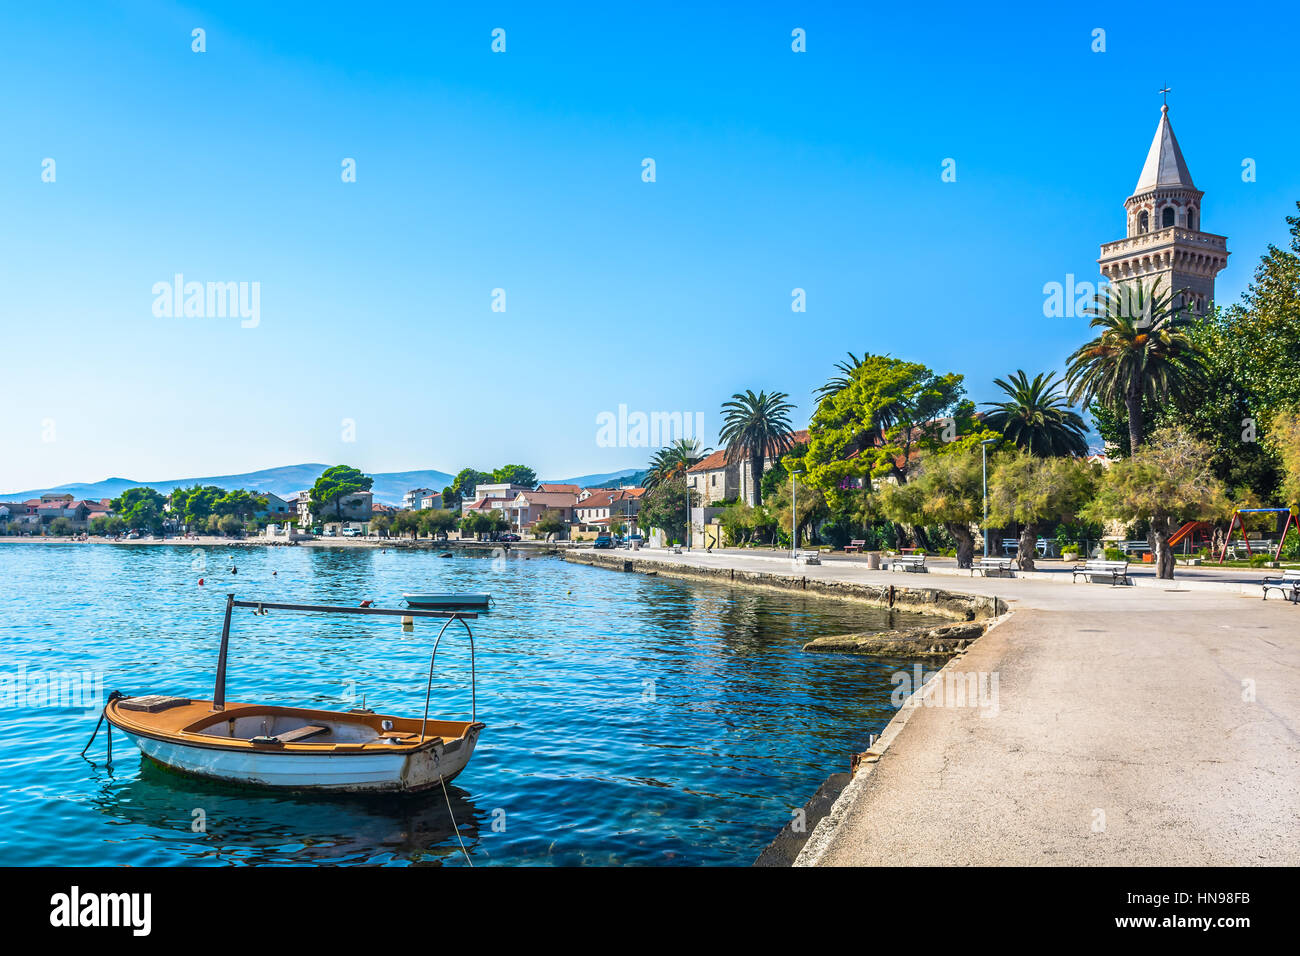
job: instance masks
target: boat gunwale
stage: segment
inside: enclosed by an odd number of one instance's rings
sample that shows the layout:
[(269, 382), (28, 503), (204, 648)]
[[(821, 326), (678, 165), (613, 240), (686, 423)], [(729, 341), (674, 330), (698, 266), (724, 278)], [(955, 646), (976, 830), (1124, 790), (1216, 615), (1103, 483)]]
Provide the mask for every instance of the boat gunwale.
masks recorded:
[[(486, 726), (483, 722), (438, 721), (442, 723), (466, 723), (462, 733), (456, 737), (430, 736), (413, 743), (382, 743), (378, 740), (362, 742), (331, 742), (313, 743), (306, 741), (258, 744), (246, 739), (232, 738), (228, 740), (199, 732), (183, 729), (172, 732), (135, 721), (126, 721), (118, 707), (119, 701), (114, 700), (105, 707), (105, 715), (110, 724), (125, 733), (179, 746), (243, 753), (295, 756), (344, 756), (409, 755), (477, 737)], [(388, 719), (418, 722), (418, 718), (401, 718), (393, 715), (359, 714), (266, 704), (228, 704), (226, 710), (209, 712), (219, 723), (222, 716), (250, 716), (270, 710), (297, 715), (312, 715), (334, 719), (350, 717), (381, 720)], [(191, 700), (191, 704), (208, 704), (212, 702)]]

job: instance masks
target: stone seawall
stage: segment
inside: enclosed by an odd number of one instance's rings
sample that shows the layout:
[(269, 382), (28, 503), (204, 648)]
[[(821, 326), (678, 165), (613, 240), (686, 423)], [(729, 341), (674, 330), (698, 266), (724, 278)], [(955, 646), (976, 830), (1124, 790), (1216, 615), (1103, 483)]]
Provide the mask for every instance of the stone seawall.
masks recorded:
[(699, 567), (621, 553), (600, 553), (592, 551), (567, 551), (562, 556), (565, 561), (626, 572), (779, 590), (785, 592), (796, 591), (942, 617), (957, 621), (980, 621), (1000, 617), (1007, 609), (1005, 602), (996, 597), (966, 594), (935, 588), (920, 588), (895, 585), (874, 585), (805, 577), (794, 571), (786, 573)]

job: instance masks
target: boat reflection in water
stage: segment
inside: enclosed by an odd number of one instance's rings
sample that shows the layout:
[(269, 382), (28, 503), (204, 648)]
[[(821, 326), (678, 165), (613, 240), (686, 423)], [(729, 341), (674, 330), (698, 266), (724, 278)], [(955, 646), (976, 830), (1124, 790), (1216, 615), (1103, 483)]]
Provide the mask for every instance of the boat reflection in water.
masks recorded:
[[(158, 839), (160, 853), (180, 851), (193, 864), (372, 864), (403, 863), (433, 865), (463, 861), (461, 839), (470, 857), (476, 857), (487, 815), (476, 807), (467, 791), (448, 783), (446, 801), (440, 789), (420, 794), (348, 795), (275, 793), (191, 777), (167, 770), (141, 757), (138, 778), (118, 784), (110, 772), (95, 770), (101, 785), (90, 801), (98, 811), (131, 828), (132, 839)], [(123, 772), (134, 769), (119, 759)]]

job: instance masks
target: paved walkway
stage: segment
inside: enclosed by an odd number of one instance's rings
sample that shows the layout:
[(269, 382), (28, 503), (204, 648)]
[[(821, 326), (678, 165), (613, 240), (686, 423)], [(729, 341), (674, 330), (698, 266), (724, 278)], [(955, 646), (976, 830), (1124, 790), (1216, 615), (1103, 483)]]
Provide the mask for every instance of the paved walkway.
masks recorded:
[[(782, 563), (799, 576), (940, 587), (1003, 597), (1015, 613), (947, 667), (952, 673), (998, 675), (996, 707), (944, 706), (908, 708), (884, 735), (891, 740), (879, 762), (867, 765), (810, 839), (799, 862), (826, 865), (921, 864), (1179, 865), (1300, 864), (1300, 607), (1227, 589), (1198, 574), (1126, 589), (1047, 578), (1006, 580), (868, 571), (857, 561), (832, 560), (814, 568), (741, 552), (675, 555), (645, 550), (638, 557), (708, 566), (773, 571)], [(1261, 572), (1238, 572), (1241, 581), (1257, 581)]]

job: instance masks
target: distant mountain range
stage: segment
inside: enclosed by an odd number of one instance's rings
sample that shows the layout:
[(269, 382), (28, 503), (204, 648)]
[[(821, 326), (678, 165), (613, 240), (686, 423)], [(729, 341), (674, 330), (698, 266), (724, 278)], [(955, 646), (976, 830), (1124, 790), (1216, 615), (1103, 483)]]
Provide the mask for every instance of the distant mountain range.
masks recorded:
[[(317, 463), (305, 463), (261, 470), (244, 474), (150, 481), (114, 477), (91, 483), (73, 483), (45, 488), (0, 493), (0, 501), (25, 500), (49, 493), (69, 493), (80, 499), (114, 498), (130, 487), (147, 486), (165, 494), (177, 487), (187, 487), (196, 484), (269, 492), (284, 497), (310, 488), (328, 465)], [(424, 487), (440, 490), (451, 483), (454, 476), (437, 470), (415, 470), (409, 471), (371, 474), (375, 499), (384, 504), (401, 505), (404, 494), (410, 489)], [(557, 479), (552, 483), (571, 483), (587, 487), (626, 482), (630, 478), (639, 480), (644, 473), (632, 468), (618, 472)]]

